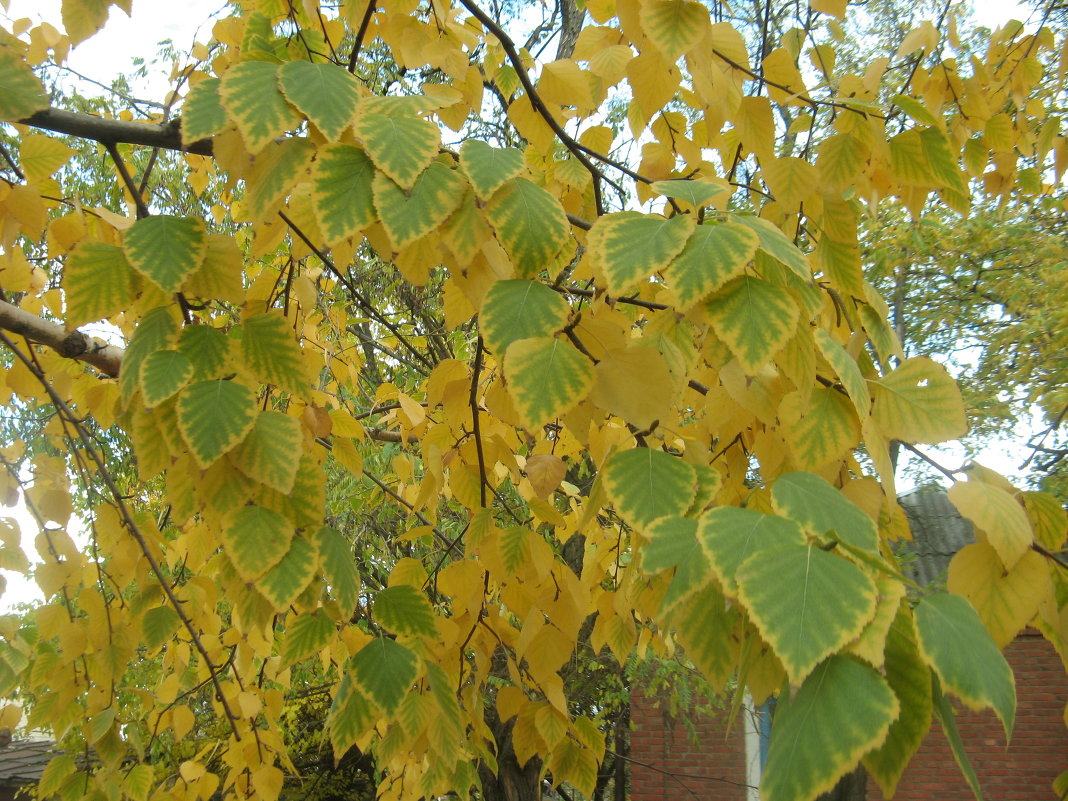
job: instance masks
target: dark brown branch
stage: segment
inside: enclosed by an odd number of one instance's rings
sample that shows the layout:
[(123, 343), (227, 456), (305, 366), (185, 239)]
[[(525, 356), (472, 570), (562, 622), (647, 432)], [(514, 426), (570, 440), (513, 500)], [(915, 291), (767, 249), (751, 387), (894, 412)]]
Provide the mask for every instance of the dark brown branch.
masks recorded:
[(49, 107), (19, 122), (33, 127), (95, 141), (105, 144), (135, 144), (208, 156), (213, 154), (213, 141), (209, 139), (198, 140), (186, 146), (182, 143), (180, 118), (161, 124), (107, 119), (88, 114), (73, 112)]

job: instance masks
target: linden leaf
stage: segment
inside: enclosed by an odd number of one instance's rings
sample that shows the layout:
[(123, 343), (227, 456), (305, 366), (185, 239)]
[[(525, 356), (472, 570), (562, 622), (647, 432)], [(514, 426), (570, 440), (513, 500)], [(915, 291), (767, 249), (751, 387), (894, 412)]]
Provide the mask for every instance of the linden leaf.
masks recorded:
[(124, 234), (124, 251), (131, 266), (155, 284), (165, 293), (170, 294), (180, 290), (185, 280), (198, 270), (204, 260), (207, 249), (205, 223), (199, 218), (155, 215), (138, 221)]
[(536, 429), (567, 412), (587, 395), (593, 383), (593, 367), (590, 361), (567, 341), (553, 337), (537, 337), (516, 341), (510, 345), (504, 355), (503, 364), (509, 390), (522, 424), (529, 429)]
[(906, 360), (881, 379), (869, 382), (873, 398), (872, 416), (883, 433), (888, 437), (911, 443), (936, 443), (963, 436), (968, 429), (963, 403), (957, 384), (944, 368), (927, 357), (920, 356)]
[(316, 540), (321, 559), (324, 576), (344, 615), (350, 615), (355, 608), (361, 586), (351, 545), (337, 530), (330, 527), (321, 527), (316, 534)]
[(306, 173), (315, 146), (307, 139), (289, 138), (279, 142), (273, 142), (257, 155), (252, 172), (247, 181), (247, 199), (249, 210), (254, 222), (260, 222), (277, 216), (278, 208), (295, 183), (301, 180)]
[(301, 348), (294, 338), (291, 326), (280, 312), (273, 311), (247, 318), (235, 331), (240, 333), (241, 352), (247, 366), (262, 380), (298, 395), (304, 395), (308, 389)]
[(720, 224), (705, 224), (698, 226), (687, 242), (683, 250), (665, 267), (663, 271), (680, 310), (685, 310), (733, 278), (742, 275), (747, 264), (752, 260), (760, 240), (752, 229), (734, 222)]
[(318, 652), (328, 646), (337, 632), (336, 624), (319, 608), (309, 614), (302, 614), (296, 617), (287, 619), (285, 636), (281, 648), (281, 654), (283, 667), (292, 665)]
[(830, 387), (817, 387), (812, 389), (806, 403), (800, 392), (792, 392), (784, 396), (779, 408), (779, 417), (784, 438), (791, 448), (798, 467), (809, 470), (816, 469), (832, 461), (840, 459), (856, 445), (860, 436), (860, 424), (849, 398), (844, 394)]
[(437, 631), (432, 607), (424, 594), (415, 587), (407, 584), (400, 584), (382, 590), (376, 595), (373, 612), (377, 621), (387, 629), (397, 634), (416, 635), (436, 637)]
[(343, 674), (325, 721), (335, 758), (338, 762), (374, 724), (378, 716), (375, 707), (357, 686), (349, 674)]
[(503, 354), (512, 343), (524, 339), (549, 336), (563, 327), (567, 320), (570, 310), (568, 303), (561, 295), (538, 281), (518, 279), (495, 282), (486, 295), (479, 316), (480, 329), (487, 347), (492, 353)]
[(601, 476), (610, 500), (620, 515), (630, 524), (641, 529), (647, 527), (660, 517), (682, 515), (690, 506), (696, 494), (696, 472), (693, 466), (670, 454), (651, 448), (633, 448), (615, 452), (605, 463)]
[(802, 279), (806, 281), (811, 280), (811, 270), (806, 256), (779, 228), (769, 221), (751, 215), (737, 214), (732, 217), (733, 221), (748, 227), (756, 233), (759, 239), (759, 249), (769, 256), (790, 269)]
[(255, 394), (248, 388), (235, 382), (223, 380), (210, 380), (191, 384), (181, 391), (177, 405), (179, 431), (200, 467), (207, 468), (244, 438), (254, 425), (258, 410)]
[(441, 164), (430, 164), (408, 189), (404, 190), (383, 173), (376, 173), (372, 185), (374, 202), (383, 226), (395, 248), (399, 250), (438, 228), (449, 216), (463, 198), (464, 188), (463, 180), (455, 171)]
[(478, 197), (483, 200), (487, 200), (506, 183), (520, 174), (523, 168), (523, 152), (516, 148), (495, 148), (486, 143), (476, 139), (467, 139), (463, 144), (460, 151), (460, 167), (468, 178)]
[(651, 0), (642, 4), (640, 16), (642, 29), (651, 42), (655, 45), (668, 60), (673, 61), (696, 45), (703, 38), (710, 28), (709, 11), (700, 3), (689, 0)]
[(351, 674), (358, 685), (370, 698), (387, 712), (393, 712), (407, 693), (418, 672), (418, 660), (414, 653), (394, 640), (377, 636), (350, 659)]
[(278, 83), (279, 65), (264, 61), (246, 61), (231, 67), (221, 78), (219, 93), (231, 120), (235, 123), (251, 153), (257, 153), (286, 132), (297, 127), (300, 121), (299, 117), (283, 96)]
[(200, 140), (209, 139), (225, 129), (228, 117), (220, 96), (220, 80), (216, 78), (208, 78), (198, 82), (192, 86), (182, 105), (181, 126), (182, 144), (187, 147)]
[(320, 149), (312, 171), (313, 203), (320, 228), (327, 242), (335, 244), (355, 235), (375, 221), (375, 213), (372, 186), (375, 171), (374, 166), (363, 150), (353, 145), (337, 144)]
[(41, 82), (27, 65), (13, 50), (3, 45), (0, 49), (0, 121), (15, 122), (29, 117), (38, 111), (48, 108), (50, 104), (49, 98)]
[(129, 308), (133, 300), (136, 278), (122, 248), (96, 241), (83, 241), (68, 255), (62, 279), (67, 315), (67, 324), (71, 328), (110, 317)]
[(440, 144), (440, 132), (433, 123), (414, 115), (396, 116), (379, 113), (370, 113), (361, 115), (356, 125), (357, 135), (361, 137), (367, 153), (376, 166), (403, 189), (409, 189), (430, 164), (437, 152)]
[(255, 586), (272, 604), (275, 610), (280, 612), (286, 609), (298, 598), (314, 577), (318, 566), (318, 553), (313, 543), (302, 537), (293, 537), (288, 550), (279, 561), (255, 582)]
[(149, 651), (153, 652), (171, 639), (174, 633), (181, 624), (180, 618), (172, 606), (160, 606), (148, 610), (141, 619), (141, 627), (142, 641)]
[(145, 314), (133, 335), (123, 357), (119, 378), (120, 396), (126, 403), (140, 386), (140, 365), (146, 357), (157, 350), (171, 347), (178, 334), (178, 326), (172, 314), (172, 310), (165, 307), (158, 307)]
[(194, 371), (193, 366), (183, 353), (177, 350), (165, 349), (153, 352), (144, 359), (140, 367), (140, 382), (144, 404), (149, 407), (157, 406), (181, 390), (192, 378)]
[(948, 498), (961, 514), (985, 534), (990, 544), (997, 553), (1006, 570), (1011, 570), (1025, 553), (1029, 552), (1033, 539), (1033, 533), (1025, 510), (1007, 490), (979, 481), (970, 480), (966, 482), (957, 482), (948, 490)]
[(35, 183), (50, 177), (77, 152), (54, 137), (37, 134), (24, 136), (19, 147), (20, 166), (28, 182)]
[(620, 212), (599, 217), (590, 232), (589, 247), (590, 257), (605, 274), (607, 291), (613, 295), (621, 295), (635, 288), (638, 283), (649, 278), (653, 273), (663, 270), (685, 247), (694, 227), (692, 215), (682, 215), (668, 219), (655, 215), (648, 215), (635, 212)]
[(492, 197), (486, 206), (486, 213), (503, 247), (513, 262), (520, 277), (531, 277), (548, 268), (567, 242), (569, 230), (566, 214), (559, 200), (547, 191), (525, 178), (513, 178), (504, 184)]
[(669, 419), (675, 394), (676, 385), (665, 358), (655, 347), (632, 346), (607, 351), (594, 369), (595, 381), (589, 397), (591, 402), (642, 430), (650, 429), (659, 421)]
[(697, 535), (711, 566), (725, 591), (733, 596), (737, 591), (737, 572), (741, 565), (752, 555), (787, 545), (805, 545), (804, 531), (796, 521), (775, 515), (765, 514), (754, 509), (723, 506), (712, 509), (700, 517)]
[(293, 489), (300, 462), (292, 457), (301, 450), (302, 436), (300, 422), (295, 418), (283, 413), (271, 410), (264, 410), (259, 413), (252, 429), (246, 437), (229, 455), (234, 465), (250, 478), (286, 495)]
[(279, 71), (279, 81), (286, 98), (317, 127), (330, 142), (336, 141), (353, 120), (360, 97), (358, 80), (341, 65), (327, 62), (291, 61), (284, 64)]
[(282, 560), (289, 550), (294, 537), (293, 525), (286, 517), (272, 510), (251, 505), (240, 508), (228, 518), (222, 533), (222, 542), (226, 553), (238, 574), (245, 581), (254, 582)]
[(847, 499), (841, 491), (816, 474), (805, 472), (795, 472), (779, 476), (772, 488), (772, 501), (777, 511), (795, 521), (819, 537), (833, 532), (835, 538), (861, 549), (874, 552), (878, 551), (878, 535), (875, 523), (862, 509)]
[(727, 345), (747, 374), (754, 375), (781, 349), (795, 332), (800, 312), (790, 293), (784, 289), (750, 276), (742, 276), (731, 281), (707, 302), (708, 314), (715, 332)]

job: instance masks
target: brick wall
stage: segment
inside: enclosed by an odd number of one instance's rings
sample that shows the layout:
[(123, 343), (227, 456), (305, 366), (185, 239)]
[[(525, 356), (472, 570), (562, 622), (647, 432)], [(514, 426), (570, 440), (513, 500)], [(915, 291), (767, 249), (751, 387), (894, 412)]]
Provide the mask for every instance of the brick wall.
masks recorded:
[[(1018, 638), (1005, 652), (1016, 676), (1018, 697), (1016, 723), (1011, 744), (1006, 750), (1000, 722), (992, 713), (959, 712), (957, 724), (988, 801), (1053, 801), (1052, 780), (1068, 766), (1068, 734), (1063, 717), (1068, 697), (1068, 677), (1054, 649), (1036, 633), (1027, 633)], [(699, 746), (692, 743), (683, 725), (673, 725), (666, 711), (654, 707), (654, 700), (632, 694), (631, 801), (653, 801), (700, 798), (704, 801), (745, 801), (744, 745), (741, 712), (729, 737), (724, 738), (725, 722), (719, 717), (701, 719), (697, 726)], [(896, 790), (894, 801), (968, 801), (974, 797), (954, 762), (949, 746), (936, 722)], [(883, 797), (877, 785), (870, 781), (868, 801), (881, 801)]]

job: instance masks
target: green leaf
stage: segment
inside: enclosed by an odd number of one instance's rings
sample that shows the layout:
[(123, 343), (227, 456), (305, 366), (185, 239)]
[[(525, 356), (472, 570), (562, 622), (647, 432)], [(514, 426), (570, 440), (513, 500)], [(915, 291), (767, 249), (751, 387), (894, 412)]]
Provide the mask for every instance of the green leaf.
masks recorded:
[(344, 674), (341, 680), (327, 716), (326, 723), (335, 759), (338, 763), (349, 750), (374, 724), (377, 717), (375, 708), (357, 687), (350, 675)]
[(463, 198), (465, 186), (463, 180), (455, 171), (437, 162), (427, 167), (410, 188), (405, 191), (383, 173), (376, 173), (372, 184), (374, 200), (381, 221), (395, 248), (399, 250), (438, 228), (450, 215)]
[(987, 632), (974, 608), (961, 596), (943, 594), (924, 597), (915, 608), (915, 614), (921, 652), (947, 689), (954, 693), (971, 709), (992, 708), (1002, 722), (1007, 741), (1011, 735), (1015, 716), (1016, 694), (1012, 671), (1005, 659)]
[(793, 520), (763, 513), (752, 509), (729, 506), (721, 506), (713, 509), (701, 516), (697, 534), (705, 553), (722, 586), (732, 596), (737, 593), (737, 571), (750, 556), (786, 545), (805, 545), (805, 535), (799, 524)]
[(322, 569), (333, 596), (338, 602), (344, 617), (351, 615), (359, 598), (360, 582), (351, 545), (337, 530), (330, 527), (321, 527), (315, 537), (319, 552)]
[(395, 116), (378, 113), (367, 113), (359, 117), (356, 126), (356, 133), (362, 140), (367, 153), (376, 166), (403, 189), (409, 189), (434, 159), (440, 144), (440, 134), (437, 126), (423, 118), (413, 115)]
[(772, 488), (772, 497), (775, 508), (783, 515), (794, 520), (818, 536), (824, 536), (833, 530), (837, 539), (868, 551), (878, 552), (878, 532), (874, 521), (862, 510), (850, 501), (836, 488), (818, 475), (805, 472), (794, 472), (778, 477)]
[(776, 226), (767, 220), (744, 214), (736, 214), (732, 216), (733, 221), (748, 227), (756, 233), (759, 239), (759, 249), (776, 261), (788, 268), (804, 281), (811, 281), (811, 272), (807, 256)]
[(779, 408), (780, 429), (792, 452), (796, 466), (812, 471), (839, 459), (857, 445), (860, 435), (860, 424), (848, 397), (834, 388), (826, 387), (812, 388), (806, 403), (800, 392), (791, 392), (784, 396)]
[(733, 280), (711, 298), (707, 304), (710, 320), (716, 333), (728, 346), (748, 375), (756, 374), (786, 343), (795, 332), (799, 311), (789, 292), (759, 279), (748, 276), (742, 276)]
[(701, 3), (690, 0), (651, 0), (641, 6), (640, 19), (644, 33), (668, 61), (673, 62), (680, 56), (698, 43), (704, 36), (710, 25), (708, 11)]
[(835, 370), (854, 405), (861, 420), (868, 416), (871, 405), (871, 401), (868, 386), (856, 362), (840, 344), (833, 339), (829, 333), (822, 329), (817, 329), (814, 333), (815, 339), (823, 355)]
[(515, 279), (495, 282), (486, 295), (479, 316), (480, 329), (487, 347), (493, 354), (503, 354), (512, 343), (524, 339), (549, 336), (563, 327), (571, 309), (561, 295), (538, 281)]
[(872, 416), (882, 432), (888, 437), (911, 443), (936, 443), (963, 436), (968, 430), (963, 403), (957, 384), (944, 368), (925, 356), (908, 359), (882, 379), (869, 382), (873, 397)]
[(390, 638), (377, 637), (366, 645), (350, 659), (353, 679), (370, 698), (387, 712), (393, 712), (410, 689), (419, 672), (416, 654)]
[(738, 615), (735, 607), (728, 609), (723, 595), (713, 583), (706, 583), (704, 587), (685, 599), (671, 611), (668, 624), (676, 629), (676, 638), (684, 650), (687, 658), (698, 668), (714, 688), (723, 687), (735, 666), (735, 653), (731, 635)]
[(255, 586), (272, 604), (276, 611), (281, 612), (287, 608), (298, 598), (314, 577), (318, 566), (318, 554), (313, 543), (300, 536), (293, 537), (288, 550), (278, 563), (255, 582)]
[(180, 394), (177, 407), (179, 431), (200, 467), (205, 469), (242, 440), (254, 425), (258, 410), (255, 394), (245, 386), (231, 381), (221, 380), (209, 380), (188, 385)]
[(569, 226), (565, 212), (559, 200), (543, 188), (524, 178), (513, 178), (494, 194), (487, 204), (486, 213), (502, 245), (514, 264), (519, 277), (533, 277), (548, 268), (567, 242), (569, 235)]
[(289, 102), (308, 118), (330, 142), (336, 141), (353, 120), (360, 97), (359, 85), (355, 77), (342, 66), (327, 62), (291, 61), (282, 65), (279, 71), (279, 79), (282, 90)]
[(315, 149), (313, 144), (307, 139), (290, 138), (282, 141), (270, 143), (256, 158), (252, 173), (247, 182), (246, 198), (250, 214), (257, 221), (275, 217), (285, 196), (306, 172)]
[(899, 710), (898, 702), (884, 679), (873, 668), (837, 654), (820, 665), (804, 683), (792, 699), (780, 698), (773, 725), (767, 763), (760, 789), (761, 797), (767, 801), (798, 801), (815, 798), (819, 794), (832, 788), (840, 777), (850, 770), (863, 755), (881, 742)]
[(930, 728), (932, 710), (931, 673), (919, 652), (914, 623), (908, 608), (903, 606), (899, 610), (887, 636), (885, 651), (885, 676), (899, 702), (900, 714), (891, 726), (883, 743), (864, 757), (865, 766), (879, 784), (885, 797), (892, 797), (899, 781), (912, 757), (919, 748)]
[(218, 378), (232, 371), (229, 364), (230, 342), (223, 332), (209, 325), (188, 325), (182, 329), (177, 348), (189, 361), (194, 368), (193, 379), (197, 381)]
[(140, 373), (140, 382), (145, 405), (151, 407), (157, 406), (175, 394), (187, 384), (193, 375), (193, 366), (183, 354), (176, 350), (165, 349), (156, 351), (148, 355), (141, 364)]
[(201, 266), (206, 254), (206, 230), (203, 220), (197, 218), (156, 215), (137, 221), (124, 235), (124, 248), (127, 259), (134, 268), (168, 294), (179, 291), (187, 278)]
[(320, 150), (312, 170), (312, 199), (319, 224), (324, 237), (328, 243), (335, 244), (355, 235), (376, 220), (372, 188), (372, 182), (375, 172), (373, 164), (361, 148), (346, 144), (330, 145)]
[(607, 291), (612, 295), (623, 295), (654, 274), (662, 270), (682, 252), (695, 228), (692, 215), (682, 215), (667, 219), (659, 216), (626, 211), (600, 216), (589, 233), (589, 253), (595, 264), (605, 273)]
[(977, 801), (983, 801), (981, 785), (968, 756), (963, 743), (963, 739), (958, 729), (953, 708), (948, 699), (941, 689), (937, 676), (932, 676), (932, 693), (934, 700), (934, 711), (941, 725), (943, 733), (950, 744), (954, 758), (962, 774), (972, 790)]
[(0, 121), (15, 122), (31, 116), (36, 112), (48, 108), (50, 104), (50, 100), (41, 82), (26, 63), (10, 47), (4, 46), (0, 48)]
[(142, 618), (141, 627), (142, 641), (149, 651), (153, 652), (169, 641), (181, 622), (179, 616), (172, 606), (167, 605), (149, 609)]
[(510, 345), (504, 355), (503, 366), (509, 389), (522, 424), (529, 429), (536, 429), (567, 412), (587, 395), (593, 383), (593, 367), (590, 361), (567, 341), (553, 337), (537, 337), (517, 341)]
[(186, 146), (203, 139), (208, 139), (225, 129), (227, 122), (227, 115), (220, 96), (220, 80), (216, 78), (208, 78), (198, 82), (192, 86), (182, 105), (181, 124), (182, 144)]
[(262, 507), (250, 505), (241, 508), (229, 516), (222, 534), (222, 542), (227, 555), (239, 576), (246, 582), (254, 582), (282, 560), (289, 550), (294, 533), (292, 523), (279, 513)]
[(129, 308), (134, 298), (135, 276), (122, 248), (97, 241), (87, 240), (80, 243), (67, 257), (62, 281), (66, 306), (66, 324), (71, 328), (110, 317)]
[(892, 102), (900, 108), (908, 116), (915, 121), (923, 125), (934, 126), (938, 124), (937, 120), (930, 112), (922, 102), (906, 95), (899, 94), (892, 97)]
[(667, 612), (712, 581), (713, 574), (697, 537), (697, 521), (690, 518), (670, 516), (659, 518), (645, 532), (650, 541), (641, 549), (642, 569), (649, 573), (655, 573), (668, 569), (676, 569), (668, 590), (661, 602), (661, 613)]
[(738, 593), (753, 621), (784, 666), (792, 684), (801, 683), (821, 661), (857, 637), (876, 611), (876, 586), (872, 578), (855, 564), (812, 545), (788, 545), (781, 548), (762, 550), (745, 561), (737, 572)]
[(376, 596), (373, 611), (376, 620), (388, 630), (400, 635), (420, 635), (436, 637), (438, 633), (434, 618), (433, 610), (425, 595), (416, 588), (407, 584), (400, 584), (380, 591)]
[(601, 474), (608, 495), (617, 512), (632, 526), (643, 530), (659, 518), (671, 515), (681, 515), (688, 509), (696, 494), (696, 472), (692, 466), (681, 459), (652, 448), (633, 448), (615, 452), (605, 463)]
[(300, 452), (302, 440), (301, 424), (297, 419), (281, 412), (265, 410), (259, 413), (252, 429), (246, 437), (229, 455), (234, 465), (250, 478), (286, 495), (293, 489), (299, 465), (293, 454)]
[(523, 153), (517, 148), (495, 148), (486, 143), (476, 139), (467, 139), (463, 144), (460, 151), (460, 167), (468, 178), (478, 197), (483, 200), (487, 200), (508, 181), (518, 176), (523, 170)]
[(264, 61), (246, 61), (232, 67), (222, 76), (219, 92), (228, 114), (239, 130), (251, 154), (259, 153), (268, 144), (299, 125), (300, 118), (282, 95), (278, 81), (279, 65)]
[(685, 200), (697, 208), (708, 206), (720, 195), (726, 191), (725, 187), (708, 181), (680, 179), (654, 181), (649, 188), (661, 195), (675, 199)]
[(154, 784), (155, 776), (153, 767), (148, 764), (138, 764), (130, 768), (122, 782), (122, 789), (124, 794), (134, 801), (147, 801)]
[(301, 349), (294, 338), (291, 325), (279, 311), (273, 311), (247, 318), (239, 327), (241, 352), (246, 364), (260, 380), (301, 396), (307, 394), (308, 386)]
[(664, 275), (675, 298), (677, 307), (684, 311), (732, 278), (742, 275), (747, 264), (753, 259), (759, 239), (751, 229), (733, 222), (718, 224), (705, 224), (698, 226), (687, 242), (682, 252), (664, 268)]
[(165, 307), (158, 307), (146, 313), (134, 333), (123, 357), (119, 378), (120, 393), (124, 402), (128, 402), (134, 393), (140, 386), (140, 365), (146, 357), (157, 350), (171, 347), (178, 334), (178, 326), (172, 314), (172, 309)]
[(315, 654), (329, 645), (337, 633), (337, 626), (320, 608), (311, 612), (287, 619), (285, 638), (281, 648), (282, 666), (287, 667)]
[(57, 794), (68, 778), (77, 772), (77, 765), (71, 757), (65, 754), (59, 754), (51, 758), (42, 772), (36, 789), (45, 797), (51, 797)]
[(972, 522), (986, 537), (1007, 570), (1011, 570), (1030, 549), (1033, 542), (1033, 533), (1025, 510), (1008, 491), (975, 479), (964, 482), (956, 482), (947, 493), (949, 500), (965, 518)]
[(243, 254), (232, 236), (225, 234), (209, 234), (206, 239), (207, 248), (202, 265), (189, 277), (182, 290), (187, 294), (207, 299), (226, 301), (240, 306), (246, 298), (243, 283)]

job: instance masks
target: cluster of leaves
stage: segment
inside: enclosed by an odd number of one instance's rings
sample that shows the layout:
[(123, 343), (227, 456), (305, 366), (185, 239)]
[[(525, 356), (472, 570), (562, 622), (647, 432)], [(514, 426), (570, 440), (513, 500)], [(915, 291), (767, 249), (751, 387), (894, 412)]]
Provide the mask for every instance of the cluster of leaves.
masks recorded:
[[(3, 447), (5, 497), (20, 495), (40, 525), (36, 581), (49, 601), (24, 619), (0, 618), (0, 692), (25, 698), (28, 724), (93, 748), (96, 763), (56, 756), (41, 779), (40, 794), (115, 799), (278, 798), (297, 767), (289, 731), (310, 686), (329, 700), (324, 725), (335, 759), (369, 754), (383, 800), (437, 796), (547, 779), (593, 796), (601, 786), (606, 705), (588, 702), (590, 666), (611, 663), (616, 679), (633, 655), (684, 656), (712, 687), (779, 699), (762, 791), (770, 801), (811, 800), (861, 760), (890, 795), (936, 715), (954, 736), (948, 694), (997, 714), (1009, 736), (1016, 711), (1012, 674), (997, 648), (1032, 622), (1068, 661), (1068, 583), (1062, 558), (1068, 523), (1058, 500), (977, 468), (950, 495), (983, 537), (954, 560), (947, 594), (908, 594), (890, 543), (908, 535), (895, 490), (892, 447), (957, 438), (967, 431), (961, 394), (947, 371), (925, 356), (906, 357), (887, 304), (862, 272), (861, 223), (889, 206), (920, 218), (930, 208), (967, 212), (975, 192), (994, 198), (1045, 194), (1064, 169), (1068, 138), (1046, 113), (1046, 85), (1064, 81), (1064, 46), (1050, 30), (1005, 26), (964, 66), (930, 21), (907, 33), (894, 56), (836, 66), (845, 0), (815, 0), (796, 26), (757, 43), (694, 0), (597, 0), (567, 14), (558, 59), (541, 62), (519, 44), (474, 0), (393, 5), (246, 0), (219, 22), (181, 75), (181, 122), (105, 120), (55, 110), (33, 68), (97, 31), (111, 4), (67, 0), (61, 33), (49, 24), (0, 32), (0, 119), (16, 124), (18, 152), (0, 189), (0, 340), (13, 360), (0, 388), (20, 408), (49, 410), (49, 424)], [(62, 142), (29, 129), (60, 131), (105, 146), (126, 206), (83, 191), (87, 174)], [(180, 150), (181, 193), (149, 181), (158, 159), (140, 147)], [(104, 319), (122, 333), (122, 350), (88, 341), (74, 329)], [(89, 546), (75, 542), (71, 478), (86, 496)], [(117, 468), (99, 436), (132, 443), (136, 476)], [(17, 528), (5, 527), (0, 559), (19, 569)], [(477, 121), (499, 103), (510, 146)], [(628, 133), (635, 160), (611, 155)]]

